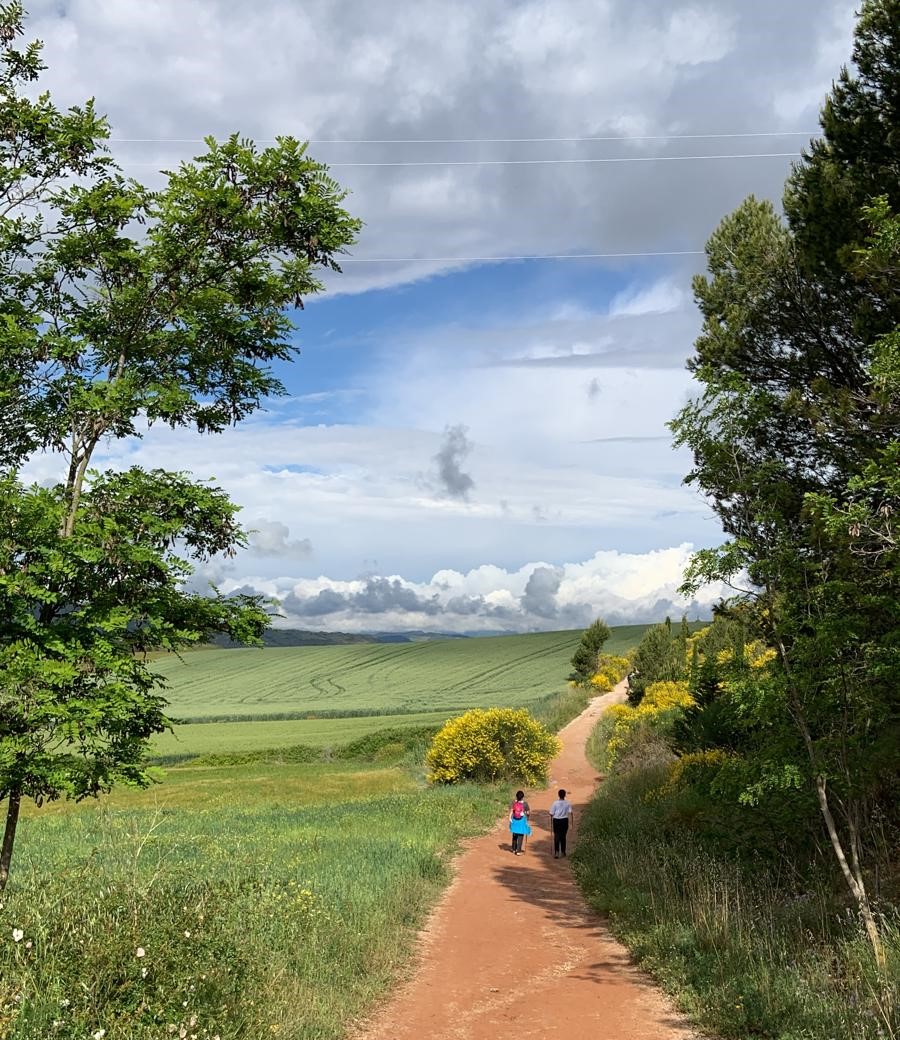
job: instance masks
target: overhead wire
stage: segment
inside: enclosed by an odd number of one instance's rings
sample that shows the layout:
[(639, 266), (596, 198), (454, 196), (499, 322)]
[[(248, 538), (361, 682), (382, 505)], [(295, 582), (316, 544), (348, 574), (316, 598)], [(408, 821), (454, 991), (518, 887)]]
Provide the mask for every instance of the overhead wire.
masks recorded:
[[(309, 139), (308, 143), (314, 145), (353, 145), (476, 144), (610, 142), (721, 139), (800, 136), (809, 137), (820, 135), (820, 130), (801, 131), (772, 130), (764, 131), (682, 134), (551, 137), (467, 138), (398, 138), (368, 139)], [(205, 138), (117, 138), (108, 139), (111, 144), (205, 144)], [(256, 139), (258, 143), (265, 144), (276, 143), (276, 139)]]
[[(602, 164), (771, 158), (796, 158), (796, 152), (770, 152), (766, 153), (729, 153), (706, 155), (587, 157), (520, 159), (362, 161), (339, 161), (324, 164), (331, 168), (414, 167)], [(310, 139), (309, 144), (377, 145), (450, 144), (576, 143), (630, 141), (654, 141), (809, 136), (815, 136), (817, 131), (780, 131), (653, 135), (625, 135), (600, 137), (512, 138), (320, 139)], [(618, 259), (703, 256), (704, 250), (658, 250), (648, 251), (460, 256), (420, 257), (339, 257), (340, 264), (485, 263)], [(203, 144), (205, 139), (183, 138), (110, 138), (110, 144)], [(158, 163), (125, 162), (120, 165), (127, 167), (158, 167)], [(257, 143), (276, 143), (272, 140), (259, 139)]]
[[(515, 159), (377, 161), (341, 161), (324, 163), (329, 168), (412, 167), (437, 167), (536, 165), (606, 164), (620, 164), (677, 161), (691, 161), (768, 158), (797, 158), (797, 152), (770, 152), (766, 153), (752, 153), (700, 155), (602, 157)], [(159, 163), (135, 162), (124, 161), (119, 164), (126, 168), (158, 168)]]
[(550, 254), (535, 254), (487, 256), (423, 257), (346, 257), (342, 256), (337, 258), (339, 264), (352, 263), (468, 263), (477, 262), (482, 263), (538, 260), (542, 261), (666, 257), (691, 256), (704, 255), (704, 250), (665, 250), (656, 251)]

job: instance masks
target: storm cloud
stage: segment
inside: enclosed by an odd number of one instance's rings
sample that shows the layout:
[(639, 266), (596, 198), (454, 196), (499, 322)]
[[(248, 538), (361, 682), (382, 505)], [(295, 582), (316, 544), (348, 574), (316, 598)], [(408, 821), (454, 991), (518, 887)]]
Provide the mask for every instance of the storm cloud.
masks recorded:
[(471, 452), (473, 447), (467, 436), (467, 427), (461, 424), (445, 428), (443, 443), (434, 457), (440, 492), (448, 497), (465, 500), (475, 485), (474, 479), (468, 473), (464, 472), (461, 465)]

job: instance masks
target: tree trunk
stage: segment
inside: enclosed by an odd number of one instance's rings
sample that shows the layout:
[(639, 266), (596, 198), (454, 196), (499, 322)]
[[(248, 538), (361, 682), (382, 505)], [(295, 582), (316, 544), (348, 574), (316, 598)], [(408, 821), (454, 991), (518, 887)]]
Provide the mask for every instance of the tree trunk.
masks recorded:
[[(879, 968), (884, 971), (886, 963), (885, 950), (869, 900), (859, 859), (859, 837), (857, 828), (850, 822), (851, 855), (853, 859), (853, 866), (848, 862), (843, 843), (831, 810), (826, 789), (826, 778), (820, 768), (816, 747), (798, 695), (791, 684), (791, 702), (792, 712), (801, 734), (815, 777), (816, 791), (820, 809), (832, 847), (844, 878), (855, 900)], [(775, 631), (778, 649), (782, 663), (790, 681), (792, 671), (784, 643)]]
[(3, 838), (2, 849), (0, 849), (0, 893), (5, 887), (8, 879), (21, 802), (21, 792), (17, 790), (12, 790), (9, 795), (6, 824)]
[[(862, 872), (855, 851), (853, 853), (853, 868), (848, 862), (827, 797), (825, 778), (819, 775), (816, 779), (816, 789), (820, 807), (834, 852), (849, 888), (855, 899), (879, 967), (884, 970), (886, 963), (885, 951), (869, 901)], [(854, 832), (851, 836), (851, 842), (855, 846), (856, 836)]]

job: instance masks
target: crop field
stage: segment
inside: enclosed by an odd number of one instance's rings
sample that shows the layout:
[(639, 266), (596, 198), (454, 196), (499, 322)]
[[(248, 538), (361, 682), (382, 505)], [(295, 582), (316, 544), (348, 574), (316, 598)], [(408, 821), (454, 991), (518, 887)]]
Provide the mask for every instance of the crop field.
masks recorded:
[[(367, 644), (342, 646), (217, 650), (158, 661), (154, 665), (168, 680), (172, 716), (186, 721), (313, 714), (318, 711), (380, 714), (390, 712), (453, 712), (476, 706), (523, 706), (565, 686), (572, 655), (582, 632), (573, 631), (401, 644)], [(628, 626), (615, 629), (605, 649), (615, 654), (637, 644), (645, 626)]]
[(330, 748), (349, 743), (375, 731), (387, 728), (438, 726), (446, 720), (449, 714), (445, 711), (392, 715), (315, 719), (267, 720), (184, 724), (176, 726), (174, 732), (160, 734), (152, 740), (151, 757), (163, 765), (176, 763), (188, 759), (227, 751), (231, 753), (252, 753), (277, 748), (303, 745), (313, 748)]

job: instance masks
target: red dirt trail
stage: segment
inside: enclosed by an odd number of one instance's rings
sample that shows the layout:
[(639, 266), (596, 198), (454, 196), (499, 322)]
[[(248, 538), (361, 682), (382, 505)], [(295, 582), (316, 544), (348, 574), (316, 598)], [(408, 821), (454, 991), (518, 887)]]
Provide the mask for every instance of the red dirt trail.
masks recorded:
[(456, 863), (455, 879), (437, 907), (421, 937), (421, 950), (411, 978), (357, 1035), (358, 1040), (562, 1040), (688, 1040), (695, 1035), (650, 980), (631, 963), (627, 950), (612, 938), (598, 917), (587, 908), (565, 859), (553, 860), (547, 810), (559, 786), (567, 789), (574, 808), (575, 827), (568, 837), (571, 851), (584, 807), (600, 778), (585, 757), (584, 744), (600, 712), (610, 704), (624, 699), (624, 684), (596, 700), (560, 733), (564, 749), (552, 765), (549, 789), (528, 794), (533, 831), (523, 856), (513, 857), (505, 818), (488, 835), (470, 841)]

